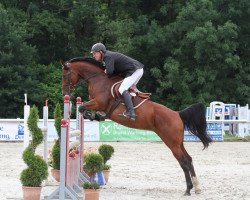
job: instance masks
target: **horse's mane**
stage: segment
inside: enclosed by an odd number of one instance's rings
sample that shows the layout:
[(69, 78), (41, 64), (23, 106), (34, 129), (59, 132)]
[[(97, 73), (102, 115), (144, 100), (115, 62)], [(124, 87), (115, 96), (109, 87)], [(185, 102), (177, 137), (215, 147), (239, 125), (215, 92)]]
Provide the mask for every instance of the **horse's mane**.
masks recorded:
[(102, 62), (101, 62), (89, 57), (78, 57), (74, 58), (68, 61), (69, 62), (71, 63), (74, 62), (82, 61), (87, 62), (93, 64), (100, 68), (104, 70), (105, 68), (105, 67)]
[[(102, 62), (101, 62), (89, 57), (78, 57), (74, 58), (68, 61), (68, 62), (73, 63), (71, 62), (76, 62), (81, 61), (90, 63), (95, 65), (103, 70), (105, 70), (106, 69)], [(121, 74), (115, 74), (117, 75), (113, 75), (109, 76), (109, 78), (114, 79), (116, 79), (118, 77), (120, 79), (124, 79), (125, 77)]]

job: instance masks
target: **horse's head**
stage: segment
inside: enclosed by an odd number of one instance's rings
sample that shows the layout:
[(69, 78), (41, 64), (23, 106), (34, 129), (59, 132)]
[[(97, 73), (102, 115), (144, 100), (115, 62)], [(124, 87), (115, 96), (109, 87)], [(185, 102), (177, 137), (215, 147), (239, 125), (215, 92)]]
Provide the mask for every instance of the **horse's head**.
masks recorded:
[(85, 81), (89, 81), (90, 79), (102, 76), (107, 76), (104, 72), (104, 68), (103, 64), (91, 58), (74, 58), (69, 61), (65, 62), (61, 62), (63, 72), (62, 73), (62, 91), (63, 95), (70, 95), (71, 91), (75, 88), (80, 79), (84, 79)]
[(62, 62), (61, 60), (62, 70), (62, 91), (63, 95), (70, 95), (71, 92), (75, 87), (79, 81), (81, 77), (79, 73), (72, 69), (71, 64), (71, 63), (67, 61), (68, 62)]

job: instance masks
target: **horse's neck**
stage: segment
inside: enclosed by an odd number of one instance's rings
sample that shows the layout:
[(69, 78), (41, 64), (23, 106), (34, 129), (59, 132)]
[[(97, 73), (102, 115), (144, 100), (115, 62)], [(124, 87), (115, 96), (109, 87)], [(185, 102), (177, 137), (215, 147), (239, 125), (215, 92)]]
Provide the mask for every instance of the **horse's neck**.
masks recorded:
[(88, 83), (88, 90), (90, 99), (95, 99), (95, 97), (98, 103), (99, 101), (98, 105), (101, 102), (99, 109), (100, 110), (107, 112), (108, 112), (114, 103), (115, 99), (112, 97), (111, 92), (111, 88), (113, 84), (122, 79), (120, 78), (118, 78), (118, 79), (114, 77), (112, 78), (108, 78), (108, 76), (101, 76), (103, 77), (98, 76), (94, 78), (89, 80)]
[(101, 74), (103, 72), (102, 69), (101, 69), (97, 66), (91, 63), (82, 61), (79, 61), (78, 63), (77, 61), (73, 67), (76, 72), (77, 70), (77, 73), (81, 75), (82, 78), (87, 79), (93, 75), (97, 74)]
[(110, 92), (111, 84), (110, 79), (109, 81), (108, 77), (104, 76), (98, 76), (94, 77), (88, 80), (88, 87), (89, 93), (95, 96), (99, 93), (108, 93)]
[(113, 84), (114, 84), (122, 80), (123, 79), (119, 76), (115, 76), (109, 77), (105, 75), (99, 75), (98, 77), (98, 75), (92, 79), (89, 80), (89, 84), (92, 86), (96, 86), (97, 85), (101, 86), (100, 89), (102, 90), (104, 88), (108, 88), (110, 89), (106, 92), (110, 92), (110, 90)]
[[(86, 79), (86, 80), (96, 76), (100, 76), (101, 74), (101, 71), (97, 70), (93, 70), (89, 69), (89, 70), (79, 68), (78, 73), (80, 74), (82, 78)], [(98, 75), (99, 73), (100, 75)]]

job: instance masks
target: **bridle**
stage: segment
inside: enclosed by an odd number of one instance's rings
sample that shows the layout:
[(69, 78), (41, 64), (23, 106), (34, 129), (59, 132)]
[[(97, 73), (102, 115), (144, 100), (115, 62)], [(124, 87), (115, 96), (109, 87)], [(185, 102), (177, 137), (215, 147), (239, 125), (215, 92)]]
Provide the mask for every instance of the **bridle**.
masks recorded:
[[(67, 89), (65, 90), (69, 92), (69, 93), (76, 87), (78, 86), (76, 85), (79, 85), (81, 81), (77, 82), (79, 83), (73, 84), (71, 78), (71, 74), (74, 74), (81, 77), (83, 81), (87, 83), (88, 80), (98, 75), (97, 73), (91, 75), (86, 78), (85, 78), (81, 75), (73, 70), (68, 66), (67, 67), (69, 68), (65, 70), (69, 70), (68, 71), (67, 73), (62, 75), (62, 79), (65, 80), (66, 84), (63, 84), (63, 87)], [(67, 64), (68, 64), (67, 62), (66, 66)]]
[(65, 90), (69, 92), (69, 93), (75, 88), (78, 83), (77, 84), (73, 84), (71, 78), (71, 74), (75, 74), (78, 75), (76, 72), (70, 69), (69, 69), (67, 73), (62, 75), (62, 79), (65, 80), (66, 84), (63, 84), (63, 87), (67, 89)]

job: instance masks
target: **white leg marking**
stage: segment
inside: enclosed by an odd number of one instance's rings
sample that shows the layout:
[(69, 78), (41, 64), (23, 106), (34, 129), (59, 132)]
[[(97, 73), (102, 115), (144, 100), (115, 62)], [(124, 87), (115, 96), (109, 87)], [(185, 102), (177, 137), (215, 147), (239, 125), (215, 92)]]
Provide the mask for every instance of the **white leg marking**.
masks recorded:
[(196, 194), (200, 194), (201, 192), (201, 191), (197, 177), (192, 177), (192, 182), (194, 186), (195, 192)]

